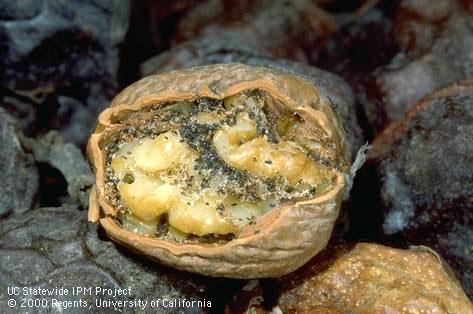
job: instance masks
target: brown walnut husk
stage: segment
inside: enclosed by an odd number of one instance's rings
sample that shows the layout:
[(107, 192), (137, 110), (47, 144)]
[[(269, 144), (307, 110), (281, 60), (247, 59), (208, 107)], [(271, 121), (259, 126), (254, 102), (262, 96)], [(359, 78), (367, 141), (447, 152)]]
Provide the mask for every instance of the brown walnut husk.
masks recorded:
[(378, 181), (371, 193), (378, 195), (377, 204), (381, 217), (383, 236), (391, 241), (411, 245), (427, 245), (441, 254), (453, 268), (469, 295), (473, 297), (473, 256), (472, 252), (473, 228), (473, 79), (458, 82), (429, 95), (413, 105), (402, 121), (392, 124), (374, 139), (367, 165), (373, 171), (374, 179)]
[(278, 280), (280, 294), (277, 304), (284, 313), (329, 313), (334, 314), (355, 313), (473, 313), (473, 306), (448, 267), (436, 253), (427, 247), (414, 247), (410, 250), (402, 250), (371, 243), (359, 243), (355, 245), (338, 245), (324, 251), (299, 270)]
[[(116, 96), (110, 107), (100, 114), (96, 127), (89, 140), (87, 154), (96, 174), (96, 188), (92, 190), (90, 200), (89, 219), (93, 221), (99, 220), (111, 238), (135, 251), (174, 267), (211, 276), (220, 276), (238, 278), (274, 277), (286, 274), (298, 268), (325, 247), (331, 234), (334, 223), (337, 217), (345, 185), (345, 178), (349, 168), (349, 155), (347, 145), (337, 117), (330, 107), (328, 99), (311, 84), (301, 78), (264, 67), (253, 67), (241, 64), (217, 64), (208, 66), (170, 72), (147, 77), (133, 84)], [(246, 90), (261, 89), (289, 109), (314, 110), (313, 123), (319, 124), (330, 136), (330, 142), (337, 158), (337, 177), (332, 190), (309, 200), (284, 202), (257, 219), (255, 224), (246, 226), (234, 239), (224, 244), (178, 243), (142, 236), (121, 228), (113, 218), (118, 211), (105, 201), (104, 174), (106, 159), (104, 148), (109, 136), (121, 128), (120, 119), (129, 113), (149, 106), (173, 101), (192, 100), (202, 97), (222, 99)]]

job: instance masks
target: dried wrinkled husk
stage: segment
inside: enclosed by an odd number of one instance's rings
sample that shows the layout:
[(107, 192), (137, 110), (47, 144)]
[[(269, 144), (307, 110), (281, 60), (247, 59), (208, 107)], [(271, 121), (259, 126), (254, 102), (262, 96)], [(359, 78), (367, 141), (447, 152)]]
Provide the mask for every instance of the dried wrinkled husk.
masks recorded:
[(433, 2), (427, 0), (401, 1), (395, 13), (392, 32), (395, 36), (395, 44), (399, 47), (397, 52), (388, 64), (381, 66), (373, 72), (366, 84), (367, 100), (362, 102), (369, 121), (374, 129), (375, 133), (379, 133), (390, 124), (402, 120), (405, 113), (409, 111), (412, 104), (437, 90), (460, 80), (465, 80), (472, 77), (473, 49), (473, 25), (471, 1), (438, 0), (435, 6), (429, 5)]
[(17, 130), (17, 121), (0, 107), (0, 178), (2, 183), (0, 186), (0, 219), (14, 213), (19, 213), (27, 211), (35, 207), (35, 200), (38, 189), (38, 171), (34, 163), (33, 157), (24, 150), (20, 142), (21, 136)]
[(377, 196), (376, 202), (379, 213), (383, 236), (391, 241), (400, 242), (406, 245), (426, 245), (433, 248), (443, 256), (455, 271), (469, 296), (473, 297), (473, 256), (471, 252), (473, 237), (473, 158), (473, 145), (473, 79), (454, 83), (423, 98), (413, 105), (402, 121), (393, 123), (374, 139), (372, 149), (369, 153), (368, 165), (376, 184), (371, 193)]
[(449, 268), (435, 252), (426, 247), (416, 247), (409, 250), (396, 249), (376, 244), (364, 243), (353, 245), (339, 245), (323, 252), (302, 268), (294, 273), (279, 279), (281, 292), (277, 304), (284, 313), (331, 313), (335, 314), (352, 313), (473, 313), (473, 306)]
[[(119, 250), (110, 241), (104, 241), (97, 225), (88, 223), (85, 219), (86, 213), (74, 205), (64, 205), (60, 207), (39, 208), (0, 220), (0, 257), (2, 268), (0, 279), (0, 287), (6, 287), (10, 285), (53, 289), (57, 287), (85, 287), (96, 286), (109, 289), (121, 287), (128, 290), (126, 295), (117, 296), (117, 300), (132, 302), (137, 299), (148, 304), (166, 296), (170, 300), (179, 299), (198, 300), (206, 304), (210, 297), (207, 279), (187, 273), (171, 272), (167, 267), (150, 267), (140, 259), (131, 257)], [(84, 301), (88, 304), (96, 304), (113, 297), (92, 293), (79, 294), (68, 293), (60, 296), (62, 302), (73, 304)], [(29, 311), (11, 310), (6, 301), (7, 290), (1, 290), (0, 313), (70, 313), (88, 312), (84, 309), (72, 310), (55, 310), (49, 307), (42, 310)], [(210, 313), (215, 306), (212, 300), (212, 309), (208, 306), (194, 306), (195, 314)], [(59, 296), (54, 293), (41, 295), (42, 302), (52, 303)], [(160, 309), (160, 314), (175, 314), (177, 309), (170, 307)], [(10, 298), (20, 302), (24, 295), (12, 296)], [(117, 310), (102, 309), (102, 313), (113, 313)], [(136, 312), (135, 308), (127, 308), (124, 312)], [(90, 312), (99, 313), (98, 309)]]
[(237, 7), (226, 1), (218, 1), (206, 1), (189, 11), (179, 23), (173, 38), (174, 43), (178, 43), (191, 40), (204, 35), (214, 39), (222, 34), (235, 36), (243, 44), (250, 44), (259, 50), (269, 52), (273, 57), (295, 60), (306, 63), (310, 56), (307, 47), (317, 51), (338, 28), (332, 16), (319, 7), (317, 2), (302, 0), (287, 1), (283, 0), (259, 1), (247, 0), (239, 1)]
[[(349, 155), (345, 138), (337, 117), (329, 105), (329, 100), (312, 85), (300, 78), (263, 67), (253, 67), (241, 64), (218, 64), (207, 66), (170, 72), (147, 77), (131, 85), (114, 98), (111, 106), (100, 114), (96, 127), (88, 143), (87, 154), (96, 174), (96, 185), (90, 196), (89, 220), (94, 221), (99, 220), (110, 237), (136, 251), (170, 266), (211, 276), (220, 276), (238, 278), (274, 277), (286, 274), (298, 268), (325, 247), (331, 234), (334, 223), (337, 217), (345, 185), (344, 175), (349, 171)], [(222, 99), (240, 92), (254, 89), (262, 90), (291, 110), (304, 110), (312, 112), (311, 117), (317, 123), (330, 135), (339, 168), (332, 190), (313, 199), (302, 201), (292, 201), (281, 204), (257, 219), (256, 224), (246, 226), (236, 238), (224, 244), (178, 243), (143, 236), (121, 228), (112, 217), (118, 212), (105, 201), (104, 192), (106, 156), (104, 150), (107, 138), (121, 128), (119, 120), (128, 113), (153, 105), (186, 100), (192, 100), (203, 97)]]

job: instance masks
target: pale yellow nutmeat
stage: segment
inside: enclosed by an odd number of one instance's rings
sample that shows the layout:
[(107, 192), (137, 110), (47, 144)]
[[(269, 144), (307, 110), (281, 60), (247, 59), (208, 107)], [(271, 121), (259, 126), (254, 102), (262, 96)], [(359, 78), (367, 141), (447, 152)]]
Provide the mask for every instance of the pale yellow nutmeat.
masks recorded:
[(131, 209), (134, 215), (138, 218), (146, 222), (151, 222), (156, 223), (161, 215), (167, 213), (179, 205), (179, 191), (178, 187), (167, 183), (161, 185), (146, 178), (141, 177), (132, 184), (125, 184), (121, 183), (118, 188), (122, 199), (126, 206)]
[(275, 200), (271, 198), (269, 199), (257, 202), (243, 201), (240, 200), (234, 196), (230, 195), (225, 198), (223, 203), (225, 207), (229, 212), (233, 218), (236, 224), (238, 224), (242, 226), (247, 224), (254, 220), (257, 217), (262, 215), (267, 212), (271, 208), (271, 204), (275, 203)]
[(225, 234), (237, 232), (237, 226), (231, 223), (218, 213), (217, 207), (222, 201), (222, 197), (215, 192), (207, 190), (190, 202), (191, 205), (182, 207), (180, 210), (174, 210), (169, 213), (169, 223), (173, 226), (178, 226), (178, 229), (186, 233), (191, 233), (199, 236), (212, 233), (219, 234)]
[(240, 113), (237, 117), (237, 121), (235, 125), (231, 126), (226, 126), (216, 132), (213, 138), (214, 144), (219, 155), (225, 162), (231, 166), (242, 170), (246, 170), (258, 176), (273, 178), (277, 176), (281, 176), (287, 179), (290, 184), (294, 185), (301, 181), (312, 186), (316, 186), (326, 178), (330, 176), (329, 171), (322, 166), (318, 165), (304, 153), (301, 147), (296, 143), (288, 141), (281, 141), (278, 143), (270, 143), (265, 136), (256, 137), (257, 127), (256, 123), (249, 118), (247, 113)]
[(160, 135), (155, 139), (147, 138), (141, 139), (136, 149), (133, 154), (133, 157), (136, 162), (136, 164), (139, 168), (148, 173), (155, 173), (167, 170), (174, 166), (184, 162), (195, 156), (195, 153), (184, 143), (180, 142), (181, 140), (180, 136), (176, 133), (170, 131)]
[(178, 186), (167, 183), (159, 175), (160, 173), (178, 165), (182, 162), (195, 158), (195, 154), (185, 143), (181, 143), (179, 135), (173, 132), (167, 132), (158, 136), (156, 139), (146, 138), (141, 139), (135, 142), (123, 145), (112, 160), (111, 165), (116, 175), (121, 181), (117, 186), (122, 200), (125, 206), (128, 207), (137, 218), (145, 222), (151, 222), (156, 223), (161, 215), (167, 213), (174, 208), (179, 206), (180, 201), (179, 198), (180, 191)]
[(173, 132), (167, 132), (160, 135), (155, 139), (144, 138), (122, 146), (111, 161), (111, 166), (120, 181), (117, 186), (122, 201), (126, 207), (130, 209), (135, 218), (147, 224), (157, 224), (164, 213), (169, 215), (169, 224), (180, 231), (198, 235), (203, 235), (211, 233), (220, 234), (228, 234), (236, 231), (237, 227), (231, 219), (227, 219), (218, 213), (217, 206), (222, 201), (222, 197), (218, 197), (216, 193), (209, 192), (198, 195), (184, 196), (180, 193), (185, 187), (185, 183), (177, 184), (166, 182), (166, 172), (181, 168), (189, 175), (194, 174), (193, 167), (197, 154), (183, 142), (178, 134)]

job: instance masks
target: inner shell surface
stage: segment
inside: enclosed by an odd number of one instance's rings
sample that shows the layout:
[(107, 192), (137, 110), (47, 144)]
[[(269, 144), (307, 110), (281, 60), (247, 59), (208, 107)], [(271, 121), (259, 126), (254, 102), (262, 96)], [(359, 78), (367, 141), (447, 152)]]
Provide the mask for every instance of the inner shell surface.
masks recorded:
[(121, 211), (125, 227), (144, 234), (181, 241), (194, 237), (237, 235), (244, 225), (255, 223), (257, 218), (284, 201), (312, 198), (329, 190), (334, 182), (335, 175), (328, 137), (317, 124), (305, 117), (305, 113), (288, 110), (276, 102), (264, 92), (253, 89), (221, 100), (203, 98), (192, 101), (184, 101), (153, 106), (128, 115), (120, 123), (124, 126), (107, 147), (107, 197), (109, 202)]

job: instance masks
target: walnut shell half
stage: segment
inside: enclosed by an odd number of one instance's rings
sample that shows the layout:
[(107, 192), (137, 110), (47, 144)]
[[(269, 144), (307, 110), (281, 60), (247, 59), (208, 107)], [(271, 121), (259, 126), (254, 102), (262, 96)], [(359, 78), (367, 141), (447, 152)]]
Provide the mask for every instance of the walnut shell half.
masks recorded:
[[(147, 77), (131, 85), (117, 95), (110, 106), (100, 114), (96, 127), (88, 143), (87, 154), (96, 174), (96, 185), (90, 196), (89, 221), (99, 221), (111, 238), (142, 254), (176, 268), (207, 275), (237, 278), (273, 277), (286, 274), (298, 268), (326, 246), (338, 213), (345, 186), (345, 179), (350, 167), (347, 145), (339, 120), (329, 104), (328, 95), (322, 95), (317, 87), (298, 77), (263, 67), (254, 67), (241, 64), (209, 65), (207, 66), (170, 72)], [(148, 234), (137, 233), (123, 225), (121, 219), (126, 211), (111, 200), (110, 187), (115, 183), (110, 178), (110, 158), (116, 158), (107, 148), (116, 144), (121, 140), (130, 142), (129, 135), (146, 124), (149, 118), (170, 104), (185, 103), (194, 113), (198, 102), (214, 101), (220, 104), (234, 98), (246, 99), (254, 90), (265, 103), (253, 110), (266, 113), (267, 128), (277, 129), (276, 124), (286, 126), (284, 131), (270, 141), (264, 130), (257, 139), (262, 143), (253, 147), (254, 151), (264, 154), (264, 147), (270, 147), (272, 156), (280, 149), (279, 144), (294, 147), (305, 153), (304, 165), (310, 164), (312, 168), (303, 168), (299, 182), (285, 173), (292, 171), (292, 166), (278, 168), (274, 176), (270, 165), (263, 164), (259, 170), (251, 167), (244, 168), (240, 173), (262, 181), (266, 175), (278, 178), (284, 182), (301, 184), (309, 187), (301, 192), (306, 197), (280, 198), (277, 204), (246, 225), (231, 224), (234, 238), (207, 244), (195, 237), (180, 242)], [(157, 141), (156, 135), (165, 131), (156, 131), (165, 125), (168, 131), (177, 134), (182, 131), (172, 118), (146, 128), (147, 132), (155, 133), (148, 141)], [(301, 118), (297, 126), (287, 131), (287, 122), (284, 118), (288, 112)], [(199, 236), (204, 235), (206, 229), (198, 228), (191, 223), (187, 223), (188, 229)], [(144, 208), (145, 214), (140, 217), (159, 224), (159, 216), (149, 218), (149, 208)], [(213, 112), (208, 110), (201, 115), (208, 121), (214, 120)], [(147, 163), (146, 170), (159, 168), (163, 163)], [(239, 159), (232, 164), (224, 166), (230, 169), (240, 166)], [(311, 176), (309, 169), (319, 169), (320, 176)], [(219, 130), (226, 130), (239, 123), (237, 118), (237, 122), (224, 126)], [(248, 109), (234, 111), (244, 116), (252, 110)], [(192, 156), (191, 149), (185, 149), (183, 155)], [(237, 160), (220, 156), (219, 161)], [(213, 228), (214, 232), (224, 232), (225, 228)], [(168, 210), (167, 215), (172, 216), (175, 209)], [(185, 230), (181, 223), (176, 225), (178, 229)], [(250, 146), (249, 141), (237, 147)], [(304, 146), (307, 141), (318, 144)], [(186, 211), (195, 210), (192, 204)], [(189, 113), (191, 121), (198, 121)], [(229, 113), (222, 109), (223, 115)], [(199, 147), (193, 147), (199, 152)]]

